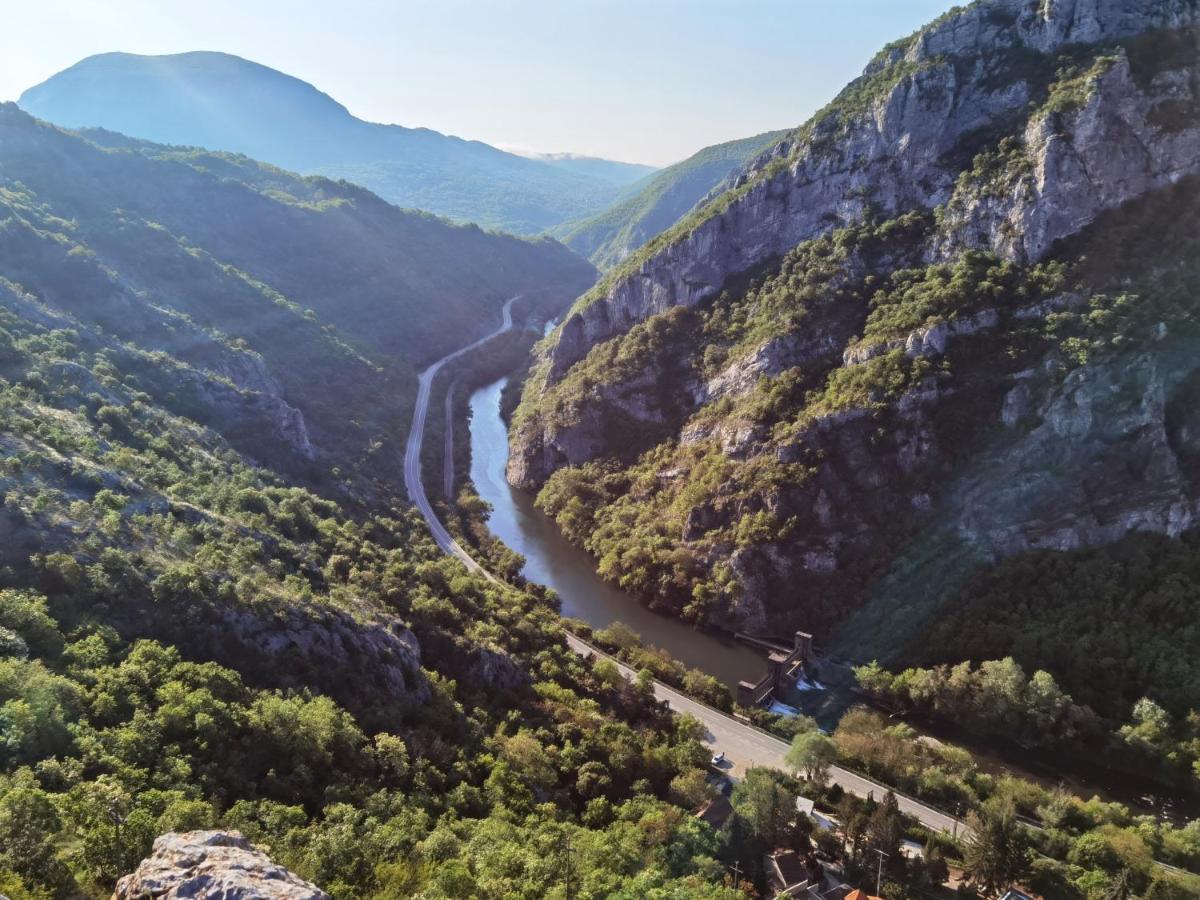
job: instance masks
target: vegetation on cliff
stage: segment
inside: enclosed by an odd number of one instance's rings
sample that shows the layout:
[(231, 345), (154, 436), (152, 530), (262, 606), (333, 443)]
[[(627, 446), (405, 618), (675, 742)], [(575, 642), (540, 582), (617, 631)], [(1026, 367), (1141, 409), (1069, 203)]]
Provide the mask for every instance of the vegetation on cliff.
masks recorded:
[[(570, 879), (575, 896), (736, 896), (723, 885), (724, 867), (750, 853), (680, 807), (708, 796), (702, 773), (708, 755), (692, 722), (672, 720), (642, 688), (609, 678), (567, 649), (555, 608), (538, 596), (474, 577), (438, 551), (418, 516), (396, 503), (386, 445), (404, 427), (413, 366), (464, 334), (525, 282), (588, 273), (555, 245), (518, 243), (397, 211), (363, 192), (293, 177), (240, 159), (148, 147), (103, 148), (4, 108), (0, 198), (0, 890), (12, 898), (107, 896), (164, 830), (210, 827), (237, 829), (272, 850), (273, 859), (339, 896), (555, 896)], [(457, 295), (449, 286), (458, 277), (492, 284)], [(427, 268), (402, 264), (409, 254), (424, 254)], [(432, 291), (453, 298), (422, 310)]]
[[(515, 442), (549, 473), (538, 499), (569, 536), (594, 554), (600, 571), (656, 608), (693, 621), (754, 630), (809, 629), (862, 662), (877, 654), (889, 664), (983, 662), (1013, 654), (1028, 670), (1043, 669), (1109, 733), (1137, 734), (1156, 707), (1167, 716), (1159, 749), (1145, 758), (1165, 776), (1193, 783), (1190, 716), (1200, 703), (1194, 680), (1172, 663), (1192, 657), (1190, 570), (1195, 498), (1194, 407), (1197, 273), (1195, 239), (1200, 189), (1190, 174), (1105, 212), (1094, 210), (1035, 262), (1026, 262), (1011, 233), (1016, 221), (992, 212), (1029, 202), (1035, 178), (1059, 177), (1038, 134), (1069, 142), (1082, 117), (1098, 116), (1103, 92), (1166, 84), (1166, 73), (1193, 70), (1197, 57), (1194, 31), (1149, 31), (1111, 44), (1067, 48), (1057, 69), (1012, 51), (957, 74), (994, 78), (993, 90), (1028, 90), (1028, 109), (945, 157), (956, 173), (937, 208), (887, 215), (868, 202), (864, 219), (801, 243), (749, 272), (733, 273), (711, 299), (651, 315), (578, 353), (547, 343), (514, 424)], [(594, 440), (594, 422), (628, 420), (617, 445)], [(667, 237), (643, 257), (668, 266)], [(1163, 121), (1156, 141), (1181, 140)], [(1073, 547), (1108, 543), (1106, 555)], [(1171, 537), (1143, 538), (1145, 528)]]
[(687, 159), (647, 176), (626, 188), (621, 198), (605, 211), (581, 221), (566, 222), (550, 232), (602, 269), (612, 268), (656, 235), (668, 229), (730, 177), (735, 175), (755, 157), (783, 139), (787, 131), (766, 133), (705, 148)]

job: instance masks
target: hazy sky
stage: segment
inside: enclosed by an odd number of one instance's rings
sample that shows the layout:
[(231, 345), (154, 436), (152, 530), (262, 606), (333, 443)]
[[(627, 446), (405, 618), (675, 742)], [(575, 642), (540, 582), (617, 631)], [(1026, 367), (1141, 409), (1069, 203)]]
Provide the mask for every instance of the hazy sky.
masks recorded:
[(950, 0), (390, 0), (5, 0), (0, 43), (0, 101), (9, 99), (89, 54), (117, 50), (146, 54), (216, 49), (248, 58), (311, 82), (365, 119), (429, 128), (518, 150), (574, 152), (663, 165), (713, 143), (801, 123), (858, 72), (880, 45), (909, 33), (953, 4)]

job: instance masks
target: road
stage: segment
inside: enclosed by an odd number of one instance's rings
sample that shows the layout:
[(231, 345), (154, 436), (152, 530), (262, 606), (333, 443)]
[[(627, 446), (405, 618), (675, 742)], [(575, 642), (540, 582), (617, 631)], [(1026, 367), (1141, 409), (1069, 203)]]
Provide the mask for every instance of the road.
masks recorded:
[[(789, 746), (785, 741), (734, 717), (694, 700), (664, 684), (654, 682), (655, 698), (667, 703), (675, 713), (691, 715), (702, 723), (708, 731), (706, 742), (714, 751), (726, 753), (725, 773), (735, 780), (739, 780), (748, 768), (760, 766), (787, 770), (784, 758)], [(965, 825), (951, 816), (904, 796), (897, 795), (898, 805), (901, 811), (915, 818), (930, 830), (963, 833)], [(887, 787), (836, 765), (830, 769), (829, 779), (851, 794), (865, 798), (872, 795), (877, 801), (888, 791)], [(567, 642), (580, 655), (592, 654), (612, 661), (627, 679), (636, 678), (636, 673), (628, 666), (568, 633)]]
[(427, 497), (422, 479), (421, 452), (433, 383), (438, 373), (447, 363), (466, 354), (512, 328), (512, 306), (519, 299), (519, 295), (508, 299), (502, 308), (502, 323), (500, 327), (474, 342), (438, 360), (420, 373), (418, 391), (411, 428), (407, 443), (404, 464), (404, 477), (409, 497), (428, 523), (435, 541), (442, 550), (463, 562), (470, 570), (490, 576), (450, 534), (440, 521)]
[(453, 408), (456, 383), (452, 382), (447, 388), (445, 398), (445, 436), (443, 460), (444, 464), (444, 478), (443, 495), (448, 501), (454, 497), (454, 478), (455, 474), (454, 457), (454, 423)]
[[(727, 761), (726, 773), (737, 780), (750, 767), (763, 766), (785, 769), (784, 757), (789, 744), (758, 728), (690, 698), (662, 683), (654, 682), (654, 695), (679, 714), (691, 714), (707, 728), (706, 742), (715, 752), (725, 752)], [(445, 552), (459, 559), (471, 570), (498, 584), (504, 583), (483, 568), (450, 534), (438, 518), (426, 495), (422, 479), (421, 452), (433, 381), (445, 364), (467, 353), (512, 328), (511, 306), (519, 298), (513, 297), (504, 304), (502, 326), (486, 336), (432, 364), (420, 374), (418, 394), (404, 462), (404, 476), (409, 496), (427, 522), (438, 546)], [(897, 795), (898, 804), (902, 812), (912, 816), (930, 830), (964, 833), (964, 823), (945, 813), (912, 799)], [(843, 768), (831, 766), (830, 779), (852, 795), (879, 799), (887, 792), (887, 787)], [(636, 677), (632, 669), (568, 632), (567, 640), (570, 647), (582, 656), (593, 655), (611, 660), (627, 679)]]

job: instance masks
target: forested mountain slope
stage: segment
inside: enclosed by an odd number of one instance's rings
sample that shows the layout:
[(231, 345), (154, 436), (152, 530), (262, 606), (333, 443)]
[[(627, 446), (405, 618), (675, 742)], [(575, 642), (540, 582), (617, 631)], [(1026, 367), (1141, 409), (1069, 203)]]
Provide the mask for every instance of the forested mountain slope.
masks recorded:
[(240, 157), (178, 151), (103, 134), (114, 150), (37, 121), (10, 104), (0, 110), (0, 276), (17, 286), (9, 298), (31, 297), (64, 328), (91, 332), (114, 352), (165, 353), (172, 359), (143, 389), (221, 431), (248, 453), (267, 462), (329, 481), (358, 475), (394, 484), (395, 473), (371, 457), (394, 452), (415, 390), (414, 368), (494, 325), (503, 300), (522, 291), (560, 290), (565, 300), (590, 282), (588, 267), (559, 244), (494, 235), (392, 207), (360, 188), (296, 176)]
[[(588, 294), (541, 347), (513, 424), (509, 479), (532, 489), (569, 535), (596, 555), (601, 572), (660, 608), (694, 621), (778, 634), (802, 627), (853, 658), (951, 660), (1016, 652), (1024, 664), (1044, 666), (1107, 714), (1123, 718), (1141, 690), (1163, 698), (1178, 715), (1200, 704), (1200, 683), (1188, 663), (1200, 649), (1192, 537), (1200, 502), (1197, 425), (1200, 177), (1200, 62), (1193, 0), (981, 0), (884, 49), (859, 78), (735, 186), (647, 245)], [(1109, 568), (1085, 549), (1120, 542)], [(1166, 536), (1169, 545), (1147, 556), (1141, 531)], [(1098, 671), (1114, 689), (1095, 699)], [(1138, 642), (1151, 621), (1154, 642)]]
[(160, 56), (111, 53), (90, 57), (22, 93), (19, 105), (37, 117), (68, 128), (99, 127), (156, 142), (240, 153), (296, 171), (352, 180), (399, 206), (425, 210), (457, 220), (524, 234), (535, 234), (561, 222), (603, 209), (616, 197), (620, 187), (607, 177), (511, 154), (478, 141), (469, 141), (425, 129), (371, 123), (354, 117), (344, 106), (306, 82), (238, 57), (213, 51)]
[(657, 234), (669, 228), (727, 179), (735, 175), (757, 155), (786, 136), (787, 132), (770, 132), (705, 148), (687, 159), (647, 176), (628, 187), (611, 207), (583, 221), (567, 222), (552, 229), (552, 233), (603, 270), (619, 263)]
[(653, 174), (657, 168), (647, 165), (614, 161), (601, 158), (569, 153), (532, 153), (529, 157), (552, 166), (605, 181), (622, 188), (633, 184)]
[(390, 207), (362, 190), (294, 176), (239, 158), (169, 151), (108, 136), (109, 150), (41, 123), (10, 105), (0, 108), (0, 892), (14, 900), (107, 897), (164, 831), (237, 829), (284, 865), (339, 898), (513, 896), (560, 878), (559, 845), (571, 841), (574, 887), (581, 896), (735, 897), (719, 883), (725, 855), (745, 868), (762, 855), (760, 837), (730, 851), (687, 810), (705, 797), (705, 750), (692, 727), (672, 720), (648, 693), (592, 667), (567, 648), (552, 601), (482, 580), (439, 553), (420, 518), (394, 501), (413, 366), (494, 326), (500, 302), (533, 284), (564, 284), (562, 300), (590, 282), (591, 270), (558, 244), (496, 237)]

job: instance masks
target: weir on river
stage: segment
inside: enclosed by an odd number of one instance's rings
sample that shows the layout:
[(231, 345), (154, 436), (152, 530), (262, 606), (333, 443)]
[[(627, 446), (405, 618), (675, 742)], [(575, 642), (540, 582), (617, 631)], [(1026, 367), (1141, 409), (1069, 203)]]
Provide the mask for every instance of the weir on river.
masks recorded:
[(508, 457), (507, 428), (500, 414), (500, 396), (507, 379), (501, 379), (471, 395), (471, 478), (480, 496), (493, 507), (487, 524), (494, 535), (527, 559), (522, 574), (529, 580), (555, 589), (562, 601), (562, 613), (601, 628), (620, 621), (637, 633), (645, 643), (660, 647), (685, 664), (708, 673), (734, 689), (741, 680), (757, 681), (765, 670), (765, 662), (758, 652), (733, 640), (701, 632), (676, 619), (654, 613), (627, 594), (598, 577), (591, 556), (568, 542), (545, 514), (535, 508), (532, 497), (509, 486), (504, 475)]

